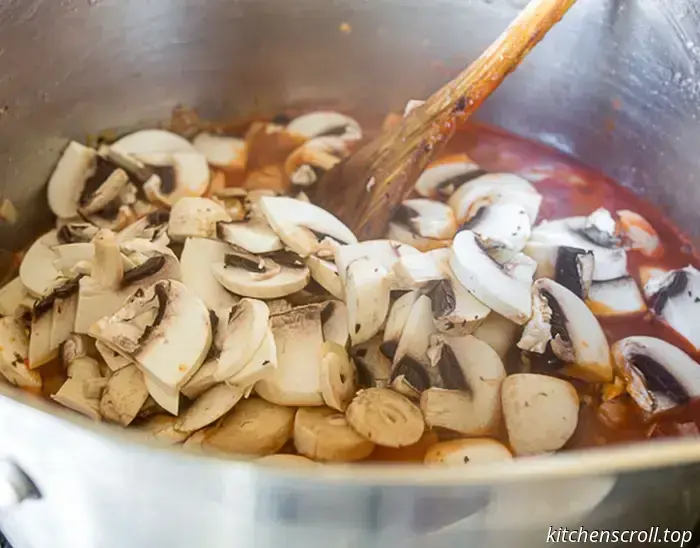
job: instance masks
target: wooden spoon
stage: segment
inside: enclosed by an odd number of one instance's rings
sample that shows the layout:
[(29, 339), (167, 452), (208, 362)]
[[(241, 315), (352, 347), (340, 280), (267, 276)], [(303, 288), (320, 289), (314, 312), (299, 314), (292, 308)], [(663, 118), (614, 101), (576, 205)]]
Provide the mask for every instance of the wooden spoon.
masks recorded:
[(311, 197), (315, 203), (333, 213), (349, 226), (361, 240), (383, 237), (394, 212), (412, 188), (418, 176), (443, 148), (453, 135), (458, 125), (464, 122), (518, 65), (527, 54), (561, 18), (576, 0), (532, 0), (492, 45), (465, 70), (435, 93), (420, 107), (414, 110), (398, 125), (358, 150), (351, 156), (334, 167), (316, 184)]

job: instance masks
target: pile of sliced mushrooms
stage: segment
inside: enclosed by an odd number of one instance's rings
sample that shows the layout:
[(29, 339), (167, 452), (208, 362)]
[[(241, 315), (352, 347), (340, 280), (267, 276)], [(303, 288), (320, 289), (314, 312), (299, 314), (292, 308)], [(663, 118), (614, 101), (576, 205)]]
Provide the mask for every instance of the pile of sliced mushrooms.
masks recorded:
[[(130, 428), (160, 442), (290, 465), (371, 460), (377, 446), (404, 449), (436, 433), (424, 456), (427, 463), (464, 465), (554, 452), (564, 448), (577, 429), (582, 384), (605, 416), (623, 399), (631, 401), (648, 420), (700, 394), (700, 366), (682, 350), (655, 337), (633, 336), (609, 343), (597, 318), (650, 313), (700, 348), (700, 273), (693, 266), (669, 272), (652, 266), (662, 250), (658, 235), (646, 220), (634, 212), (599, 209), (586, 216), (537, 222), (541, 199), (536, 184), (510, 173), (487, 173), (463, 155), (446, 157), (427, 168), (391, 223), (385, 239), (360, 242), (342, 221), (308, 201), (305, 191), (348, 154), (363, 135), (358, 122), (340, 113), (320, 111), (299, 116), (285, 124), (255, 122), (243, 138), (203, 132), (190, 140), (161, 128), (138, 131), (95, 149), (71, 141), (48, 182), (48, 202), (57, 219), (56, 228), (40, 237), (25, 253), (17, 277), (0, 290), (0, 375), (9, 383), (50, 396), (56, 402), (89, 417)], [(633, 251), (650, 259), (642, 272), (629, 272), (626, 256)], [(60, 364), (60, 384), (47, 391), (47, 364)]]

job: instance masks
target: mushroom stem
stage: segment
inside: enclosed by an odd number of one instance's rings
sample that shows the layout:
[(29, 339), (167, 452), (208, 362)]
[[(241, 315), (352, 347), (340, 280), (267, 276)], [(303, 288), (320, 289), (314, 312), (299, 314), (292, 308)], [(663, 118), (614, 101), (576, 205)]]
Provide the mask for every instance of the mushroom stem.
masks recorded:
[(91, 276), (101, 287), (112, 289), (116, 289), (120, 284), (124, 274), (122, 259), (116, 235), (113, 231), (106, 229), (101, 229), (93, 239), (95, 251)]

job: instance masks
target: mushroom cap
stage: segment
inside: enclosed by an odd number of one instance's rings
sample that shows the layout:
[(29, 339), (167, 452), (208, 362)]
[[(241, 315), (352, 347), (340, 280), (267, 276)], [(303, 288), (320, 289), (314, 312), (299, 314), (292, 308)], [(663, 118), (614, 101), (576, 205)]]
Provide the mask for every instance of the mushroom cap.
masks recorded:
[(404, 447), (416, 443), (423, 434), (425, 426), (420, 410), (407, 398), (391, 390), (384, 388), (370, 388), (359, 391), (348, 407), (346, 413), (347, 421), (356, 432), (366, 439), (378, 445), (390, 447)]
[(324, 404), (320, 381), (321, 359), (319, 350), (323, 342), (321, 313), (325, 305), (309, 305), (295, 308), (286, 313), (275, 315), (270, 318), (270, 326), (274, 335), (277, 353), (277, 368), (267, 377), (259, 381), (255, 386), (256, 393), (265, 400), (281, 405), (304, 406), (319, 406)]
[(343, 284), (336, 266), (334, 262), (322, 259), (316, 256), (310, 255), (307, 260), (307, 266), (313, 279), (333, 296), (338, 299), (343, 300), (345, 295)]
[(192, 144), (184, 138), (174, 133), (168, 131), (157, 129), (148, 129), (134, 132), (119, 139), (109, 147), (121, 155), (138, 157), (145, 155), (156, 153), (169, 154), (191, 152), (195, 150)]
[(232, 387), (223, 383), (214, 386), (202, 394), (197, 399), (180, 417), (174, 425), (176, 431), (189, 434), (207, 426), (216, 421), (227, 413), (240, 401), (243, 396), (243, 389), (236, 387)]
[(149, 393), (144, 380), (144, 374), (134, 365), (130, 365), (114, 373), (109, 379), (100, 402), (100, 412), (103, 418), (127, 427), (135, 418), (148, 397)]
[(430, 447), (425, 456), (424, 461), (427, 464), (459, 465), (472, 464), (483, 464), (487, 463), (512, 460), (512, 455), (506, 447), (497, 441), (489, 438), (474, 438), (470, 439), (462, 439), (440, 442)]
[(558, 450), (569, 440), (575, 431), (578, 422), (579, 400), (576, 390), (571, 384), (563, 380), (543, 375), (531, 374), (517, 374), (507, 377), (503, 383), (501, 396), (503, 408), (503, 413), (511, 447), (517, 456), (545, 453)]
[(647, 309), (644, 299), (635, 279), (631, 277), (618, 278), (620, 279), (592, 283), (589, 292), (586, 304), (597, 317), (611, 317), (644, 313)]
[(424, 197), (434, 199), (442, 198), (451, 196), (456, 189), (472, 180), (485, 174), (477, 165), (471, 162), (458, 159), (458, 161), (432, 164), (421, 173), (414, 187), (417, 193)]
[(217, 238), (255, 254), (268, 253), (281, 250), (285, 247), (277, 235), (263, 220), (254, 220), (242, 222), (220, 222), (217, 226)]
[(180, 258), (180, 265), (182, 281), (185, 286), (201, 299), (208, 308), (214, 310), (232, 306), (238, 301), (237, 297), (225, 289), (214, 276), (211, 269), (207, 265), (223, 261), (226, 253), (231, 249), (229, 245), (225, 243), (203, 238), (186, 238)]
[(485, 206), (471, 219), (462, 226), (472, 231), (494, 248), (492, 256), (501, 262), (506, 262), (523, 250), (531, 234), (531, 225), (527, 210), (516, 202), (501, 202)]
[(448, 239), (453, 237), (457, 229), (457, 224), (452, 209), (444, 203), (424, 198), (416, 198), (403, 201), (394, 217), (394, 221), (407, 227), (414, 233), (426, 238), (439, 239)]
[(92, 149), (72, 140), (64, 151), (48, 182), (47, 189), (48, 204), (53, 213), (60, 218), (75, 218), (78, 214), (78, 203), (86, 181), (93, 167), (97, 153)]
[(172, 240), (178, 242), (183, 241), (187, 238), (215, 238), (217, 233), (217, 223), (230, 221), (230, 216), (222, 205), (208, 198), (196, 197), (184, 197), (173, 204), (168, 225), (168, 234)]
[(361, 128), (357, 121), (350, 117), (337, 112), (329, 111), (314, 111), (297, 117), (290, 121), (286, 128), (287, 132), (299, 134), (304, 136), (310, 139), (325, 136), (337, 136), (350, 141), (355, 141), (362, 138), (362, 133)]
[(684, 352), (670, 343), (657, 338), (644, 336), (630, 336), (616, 342), (612, 347), (616, 373), (625, 380), (627, 391), (641, 409), (650, 413), (658, 413), (686, 403), (692, 398), (700, 395), (700, 365)]
[(206, 437), (202, 445), (205, 450), (210, 449), (233, 454), (257, 456), (264, 456), (276, 453), (292, 438), (295, 413), (295, 409), (277, 405), (258, 398), (250, 398), (239, 402), (218, 427), (214, 428)]
[(294, 443), (298, 452), (314, 460), (329, 462), (351, 462), (365, 459), (373, 452), (375, 445), (361, 436), (349, 426), (345, 416), (337, 411), (326, 407), (316, 408), (299, 408), (296, 413), (294, 424)]
[(59, 244), (56, 230), (51, 230), (39, 238), (32, 244), (24, 255), (19, 270), (19, 276), (23, 284), (29, 293), (35, 297), (39, 297), (47, 292), (51, 287), (55, 286), (62, 274), (52, 265), (57, 256), (51, 249)]
[(42, 388), (42, 377), (38, 372), (28, 369), (28, 354), (29, 342), (23, 327), (12, 317), (7, 316), (0, 318), (0, 377), (5, 378), (10, 384), (25, 388)]
[(217, 345), (221, 351), (214, 376), (215, 380), (222, 381), (228, 379), (243, 369), (252, 359), (257, 350), (262, 344), (268, 332), (269, 308), (264, 302), (253, 299), (243, 299), (229, 309), (227, 314), (221, 319), (217, 335)]
[(348, 327), (353, 346), (367, 341), (379, 332), (388, 314), (390, 301), (390, 281), (388, 271), (378, 262), (368, 257), (360, 258), (349, 264), (345, 277), (345, 299), (348, 316)]
[(458, 281), (480, 301), (493, 310), (519, 324), (524, 324), (530, 316), (532, 303), (530, 291), (536, 264), (523, 254), (518, 254), (508, 262), (502, 265), (491, 258), (471, 231), (465, 230), (458, 233), (453, 242), (450, 266)]
[(319, 351), (321, 356), (320, 379), (321, 393), (324, 401), (327, 406), (340, 412), (344, 412), (357, 391), (356, 373), (355, 368), (344, 347), (334, 342), (326, 341), (321, 346)]
[(259, 207), (270, 226), (277, 234), (285, 245), (295, 252), (304, 257), (315, 253), (320, 247), (318, 235), (326, 236), (344, 244), (351, 244), (356, 243), (357, 239), (350, 229), (329, 212), (317, 206), (288, 197), (264, 197), (259, 200)]
[(259, 299), (274, 299), (286, 296), (301, 290), (308, 284), (310, 277), (310, 272), (305, 266), (301, 268), (292, 268), (282, 265), (278, 274), (260, 280), (260, 273), (250, 271), (245, 268), (227, 265), (225, 261), (211, 265), (213, 275), (226, 289), (238, 295)]
[(239, 138), (212, 134), (211, 133), (201, 132), (193, 140), (192, 145), (195, 149), (205, 156), (209, 164), (222, 168), (227, 168), (244, 169), (246, 160), (247, 153), (245, 140)]

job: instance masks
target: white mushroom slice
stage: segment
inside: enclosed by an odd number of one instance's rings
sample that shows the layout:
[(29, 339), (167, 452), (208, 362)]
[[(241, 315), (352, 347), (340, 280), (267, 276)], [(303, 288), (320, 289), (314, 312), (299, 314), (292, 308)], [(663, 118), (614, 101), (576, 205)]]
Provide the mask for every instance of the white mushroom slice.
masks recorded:
[(500, 264), (490, 257), (486, 249), (473, 232), (466, 230), (458, 233), (453, 242), (450, 266), (458, 281), (480, 301), (493, 310), (519, 324), (524, 324), (531, 315), (531, 300), (530, 289), (537, 264), (524, 254), (518, 254), (506, 263)]
[(97, 399), (98, 406), (103, 393), (107, 386), (109, 379), (108, 377), (97, 376), (99, 377), (93, 377), (82, 380), (83, 386), (83, 393), (86, 399)]
[(413, 254), (402, 257), (393, 264), (392, 273), (394, 280), (393, 286), (403, 289), (415, 289), (424, 287), (432, 282), (446, 278), (447, 276), (429, 253), (424, 253), (420, 254)]
[(337, 246), (334, 251), (335, 262), (341, 279), (345, 282), (348, 266), (357, 260), (363, 258), (368, 258), (381, 264), (387, 272), (391, 272), (396, 261), (405, 256), (414, 255), (419, 255), (420, 251), (413, 247), (400, 242), (384, 239), (359, 242), (352, 245)]
[(595, 282), (591, 285), (586, 304), (597, 317), (612, 317), (633, 314), (640, 314), (647, 310), (646, 304), (639, 288), (634, 278), (629, 277), (601, 282)]
[(181, 283), (174, 280), (164, 280), (156, 283), (144, 290), (137, 291), (113, 316), (99, 320), (90, 329), (91, 335), (115, 348), (125, 355), (131, 357), (149, 374), (170, 390), (176, 391), (194, 374), (205, 358), (211, 343), (211, 326), (209, 312), (201, 301)]
[(94, 257), (91, 275), (95, 282), (102, 287), (109, 289), (115, 289), (121, 284), (124, 274), (122, 258), (116, 235), (112, 231), (105, 229), (101, 229), (97, 234), (93, 240), (94, 252)]
[(341, 300), (345, 298), (345, 294), (342, 281), (339, 274), (338, 269), (332, 261), (328, 261), (312, 255), (307, 258), (307, 266), (310, 271), (311, 277), (334, 297)]
[(148, 393), (142, 372), (134, 364), (115, 372), (110, 378), (100, 401), (100, 412), (103, 418), (127, 427), (135, 418), (148, 397)]
[(207, 239), (199, 238), (186, 238), (180, 258), (180, 265), (183, 284), (200, 298), (209, 309), (215, 310), (226, 307), (230, 308), (238, 301), (237, 297), (225, 289), (215, 278), (209, 265), (223, 261), (226, 253), (232, 249), (228, 244)]
[(284, 166), (285, 173), (293, 185), (300, 187), (307, 187), (312, 185), (328, 171), (338, 164), (347, 153), (346, 142), (338, 137), (320, 137), (306, 142), (289, 155), (285, 161)]
[(168, 386), (163, 383), (147, 372), (144, 372), (144, 381), (149, 395), (157, 404), (161, 408), (175, 416), (179, 415), (180, 403), (180, 394), (179, 389)]
[(183, 152), (191, 152), (195, 150), (192, 144), (184, 138), (174, 133), (168, 131), (157, 129), (150, 129), (137, 131), (121, 138), (111, 145), (110, 149), (122, 155), (140, 157), (138, 155), (156, 153), (171, 154)]
[(310, 278), (309, 270), (304, 266), (299, 267), (295, 265), (294, 267), (283, 266), (270, 259), (248, 259), (238, 254), (230, 253), (225, 256), (225, 260), (211, 265), (213, 275), (220, 284), (235, 294), (258, 299), (273, 299), (283, 297), (301, 290), (306, 286)]
[(216, 234), (219, 239), (239, 247), (251, 253), (258, 254), (269, 253), (283, 249), (283, 244), (275, 232), (265, 223), (261, 220), (254, 220), (246, 222), (221, 222), (217, 224)]
[(42, 385), (42, 379), (39, 373), (29, 369), (28, 355), (29, 343), (25, 330), (13, 317), (2, 317), (0, 321), (0, 379), (4, 378), (11, 384), (24, 388), (40, 389)]
[(198, 397), (196, 401), (186, 410), (175, 424), (174, 427), (176, 431), (186, 433), (191, 433), (205, 427), (219, 419), (231, 410), (240, 401), (243, 396), (243, 390), (223, 383), (214, 386)]
[(403, 201), (393, 218), (393, 222), (401, 224), (409, 228), (412, 232), (425, 238), (438, 239), (448, 239), (453, 237), (457, 229), (457, 225), (452, 208), (440, 202), (423, 198), (417, 198)]
[(153, 203), (167, 207), (175, 205), (179, 200), (189, 197), (201, 197), (206, 191), (210, 182), (210, 170), (205, 156), (197, 151), (192, 152), (139, 154), (138, 158), (156, 173), (157, 177), (151, 177), (142, 187), (149, 200)]
[(81, 381), (85, 381), (89, 379), (100, 378), (101, 376), (99, 363), (95, 359), (85, 356), (76, 358), (66, 366), (66, 373), (69, 378)]
[(99, 213), (104, 210), (107, 206), (117, 201), (116, 203), (122, 205), (120, 195), (129, 183), (129, 176), (123, 169), (116, 167), (94, 191), (86, 193), (81, 197), (78, 212), (84, 218), (88, 218), (93, 215), (104, 216)]
[(52, 230), (42, 236), (34, 242), (24, 255), (19, 270), (19, 276), (24, 286), (31, 295), (38, 297), (44, 294), (52, 287), (56, 284), (61, 274), (53, 265), (56, 256), (52, 249), (55, 246), (59, 244), (56, 230)]
[(425, 464), (438, 464), (455, 466), (471, 464), (484, 464), (493, 462), (510, 461), (514, 458), (506, 447), (493, 439), (485, 438), (474, 438), (472, 439), (463, 439), (440, 442), (430, 447), (425, 456), (424, 460)]
[(350, 341), (347, 320), (347, 310), (345, 304), (341, 301), (328, 301), (328, 302), (322, 313), (322, 328), (324, 341), (336, 343), (344, 348), (347, 347)]
[[(80, 267), (85, 264), (90, 265), (94, 257), (94, 246), (90, 243), (75, 243), (71, 244), (60, 245), (53, 248), (55, 256), (52, 264), (63, 276), (77, 275), (76, 266)], [(91, 266), (85, 273), (89, 274), (91, 270)]]
[(416, 300), (412, 306), (401, 334), (393, 359), (394, 365), (398, 364), (405, 356), (409, 356), (421, 364), (427, 365), (429, 361), (427, 353), (430, 337), (436, 330), (432, 314), (432, 306), (430, 298), (424, 295), (420, 295)]
[(497, 433), (501, 417), (500, 391), (502, 382), (506, 377), (505, 369), (501, 360), (494, 350), (482, 341), (471, 335), (461, 337), (449, 337), (437, 336), (432, 339), (429, 352), (432, 364), (439, 372), (446, 389), (432, 388), (421, 393), (420, 406), (429, 427), (440, 427), (471, 436), (491, 435)]
[(385, 236), (387, 239), (402, 243), (415, 248), (420, 251), (425, 252), (435, 249), (447, 247), (451, 244), (449, 239), (437, 239), (427, 238), (413, 232), (405, 225), (392, 220), (388, 225), (387, 231)]
[(1, 288), (0, 289), (0, 315), (5, 316), (14, 316), (16, 310), (24, 302), (28, 295), (24, 285), (19, 277), (15, 277)]
[(301, 408), (297, 410), (294, 423), (294, 443), (298, 452), (314, 460), (326, 462), (351, 462), (365, 459), (372, 453), (375, 447), (374, 443), (362, 437), (349, 426), (345, 416), (333, 409), (322, 407), (320, 408)]
[(569, 382), (549, 376), (532, 374), (516, 374), (509, 376), (502, 384), (502, 395), (503, 413), (511, 447), (517, 456), (545, 453), (558, 450), (569, 440), (575, 431), (578, 422), (579, 408), (579, 400), (576, 390)]
[(490, 255), (500, 262), (506, 262), (523, 250), (531, 234), (531, 225), (528, 213), (525, 208), (515, 202), (501, 202), (482, 207), (472, 218), (463, 225), (463, 229), (469, 229), (487, 243)]
[(181, 389), (181, 393), (190, 400), (194, 400), (219, 382), (214, 377), (218, 364), (217, 359), (208, 359), (203, 364)]
[(509, 352), (515, 345), (519, 338), (521, 330), (518, 325), (497, 313), (491, 313), (476, 329), (472, 334), (477, 338), (485, 342), (494, 349), (501, 359), (505, 360)]
[(663, 285), (663, 281), (665, 277), (669, 272), (667, 269), (650, 266), (640, 266), (639, 271), (639, 279), (642, 286), (645, 298), (651, 300), (652, 295), (658, 291)]
[(68, 378), (56, 393), (51, 396), (51, 399), (64, 406), (88, 417), (95, 421), (99, 421), (101, 417), (100, 412), (100, 399), (85, 398), (83, 389), (84, 381), (81, 379)]
[(245, 364), (241, 370), (225, 381), (228, 385), (239, 387), (245, 390), (245, 397), (247, 398), (258, 381), (268, 378), (273, 375), (274, 371), (278, 367), (277, 350), (275, 338), (271, 330), (268, 329), (262, 342), (253, 355), (249, 362)]
[(277, 405), (258, 398), (251, 398), (239, 402), (218, 428), (213, 429), (206, 437), (202, 445), (205, 450), (210, 449), (239, 455), (256, 456), (264, 456), (276, 453), (292, 438), (295, 413), (295, 409)]
[(321, 391), (320, 379), (321, 359), (319, 349), (323, 343), (321, 316), (324, 305), (310, 305), (293, 309), (286, 313), (270, 317), (270, 326), (273, 332), (277, 351), (277, 367), (270, 376), (259, 381), (255, 387), (256, 392), (264, 399), (280, 405), (305, 406), (318, 406), (324, 403)]
[(292, 304), (286, 299), (281, 298), (279, 299), (266, 300), (266, 304), (267, 304), (270, 311), (270, 315), (274, 315), (284, 313), (289, 311), (294, 308)]
[(700, 272), (694, 266), (688, 266), (682, 269), (671, 271), (663, 277), (653, 279), (648, 282), (644, 290), (648, 293), (652, 310), (659, 318), (686, 339), (696, 350), (700, 349), (700, 291)]
[(364, 343), (353, 348), (351, 354), (353, 360), (355, 364), (358, 375), (358, 385), (364, 388), (369, 388), (373, 387), (384, 388), (388, 386), (392, 368), (392, 363), (381, 350), (382, 339), (377, 336)]
[(348, 327), (353, 346), (367, 341), (380, 331), (388, 313), (390, 301), (390, 286), (389, 273), (380, 263), (369, 258), (360, 258), (351, 263), (347, 269), (345, 283), (346, 303), (348, 315)]
[(356, 432), (366, 439), (378, 445), (389, 447), (404, 447), (416, 443), (423, 434), (425, 425), (420, 410), (408, 399), (392, 390), (381, 388), (370, 388), (359, 391), (347, 409), (346, 414), (347, 421)]
[(230, 216), (224, 207), (211, 199), (198, 197), (184, 197), (174, 204), (171, 211), (168, 227), (168, 234), (173, 241), (180, 242), (190, 237), (195, 238), (215, 238), (217, 233), (217, 223), (221, 221), (231, 221)]
[(222, 168), (233, 168), (243, 170), (245, 167), (247, 153), (245, 140), (238, 138), (212, 134), (203, 132), (197, 135), (193, 140), (192, 144), (196, 150), (203, 154), (211, 165)]
[(419, 291), (410, 291), (398, 298), (391, 307), (385, 325), (381, 350), (389, 359), (393, 360), (403, 331), (415, 302), (420, 296)]
[(90, 223), (80, 222), (66, 222), (60, 225), (60, 218), (57, 222), (57, 238), (60, 245), (79, 243), (89, 243), (98, 232), (98, 228)]
[(270, 455), (256, 459), (256, 463), (271, 466), (294, 467), (306, 467), (310, 466), (313, 467), (321, 465), (308, 458), (299, 455), (287, 454), (273, 454), (275, 455)]
[(663, 256), (664, 250), (657, 232), (653, 227), (645, 218), (638, 214), (629, 210), (617, 210), (618, 220), (616, 226), (617, 232), (621, 237), (625, 246), (630, 249), (639, 251), (645, 256), (651, 258), (659, 258)]
[(464, 161), (455, 161), (457, 162), (439, 163), (430, 166), (421, 174), (416, 183), (414, 189), (423, 197), (434, 199), (439, 199), (451, 196), (457, 188), (485, 174), (485, 172), (472, 162)]
[(302, 115), (292, 120), (286, 127), (286, 132), (300, 134), (310, 139), (327, 136), (336, 136), (348, 141), (356, 141), (362, 139), (362, 131), (360, 126), (357, 121), (350, 117), (336, 112), (328, 111), (317, 111)]
[(223, 381), (235, 375), (240, 371), (252, 360), (254, 355), (263, 342), (268, 332), (269, 308), (264, 302), (253, 299), (243, 299), (230, 308), (225, 316), (221, 318), (217, 331), (217, 347), (221, 350), (218, 360), (214, 378), (219, 381)]
[(554, 280), (573, 292), (576, 296), (583, 300), (588, 298), (593, 276), (595, 259), (592, 251), (588, 251), (578, 248), (563, 246), (558, 248), (557, 256), (555, 265)]
[(542, 198), (533, 185), (526, 180), (513, 174), (499, 173), (489, 173), (476, 178), (459, 187), (449, 199), (448, 204), (453, 210), (458, 223), (463, 223), (473, 218), (482, 207), (505, 202), (516, 203), (526, 210), (531, 224), (535, 224)]
[(72, 140), (63, 153), (50, 179), (47, 187), (48, 203), (53, 213), (59, 218), (72, 218), (77, 216), (78, 203), (86, 181), (94, 167), (96, 151)]
[(344, 412), (357, 391), (356, 372), (345, 348), (335, 343), (326, 341), (322, 344), (319, 351), (321, 356), (320, 373), (320, 378), (319, 382), (323, 399), (327, 406), (340, 412)]
[(150, 417), (145, 421), (138, 425), (138, 429), (147, 434), (150, 439), (159, 443), (163, 443), (169, 445), (175, 445), (183, 443), (188, 437), (188, 434), (176, 431), (174, 425), (178, 419), (172, 416), (163, 414), (158, 414)]
[[(559, 253), (561, 247), (577, 248), (592, 252), (594, 257), (594, 265), (592, 277), (593, 281), (604, 281), (627, 276), (627, 255), (625, 249), (615, 246), (615, 237), (596, 229), (594, 225), (587, 227), (587, 217), (573, 217), (553, 221), (544, 221), (532, 229), (530, 239), (524, 249), (524, 253), (536, 260), (538, 264), (537, 277), (554, 277)], [(599, 245), (601, 241), (608, 242), (609, 246)]]
[(700, 395), (700, 365), (684, 352), (673, 345), (657, 338), (642, 336), (630, 336), (613, 344), (612, 349), (616, 373), (624, 379), (627, 391), (641, 409), (649, 413), (657, 414), (687, 403), (690, 399)]
[(605, 335), (598, 321), (588, 307), (572, 292), (551, 279), (540, 279), (533, 284), (533, 313), (532, 318), (525, 327), (522, 337), (518, 343), (519, 348), (540, 354), (544, 353), (549, 343), (555, 356), (567, 364), (560, 370), (564, 374), (591, 382), (611, 382), (613, 377), (609, 346)]
[(317, 206), (287, 197), (261, 197), (258, 204), (268, 223), (286, 246), (303, 257), (316, 253), (321, 247), (320, 240), (326, 237), (343, 244), (351, 244), (356, 243), (357, 239), (350, 229), (329, 212)]

